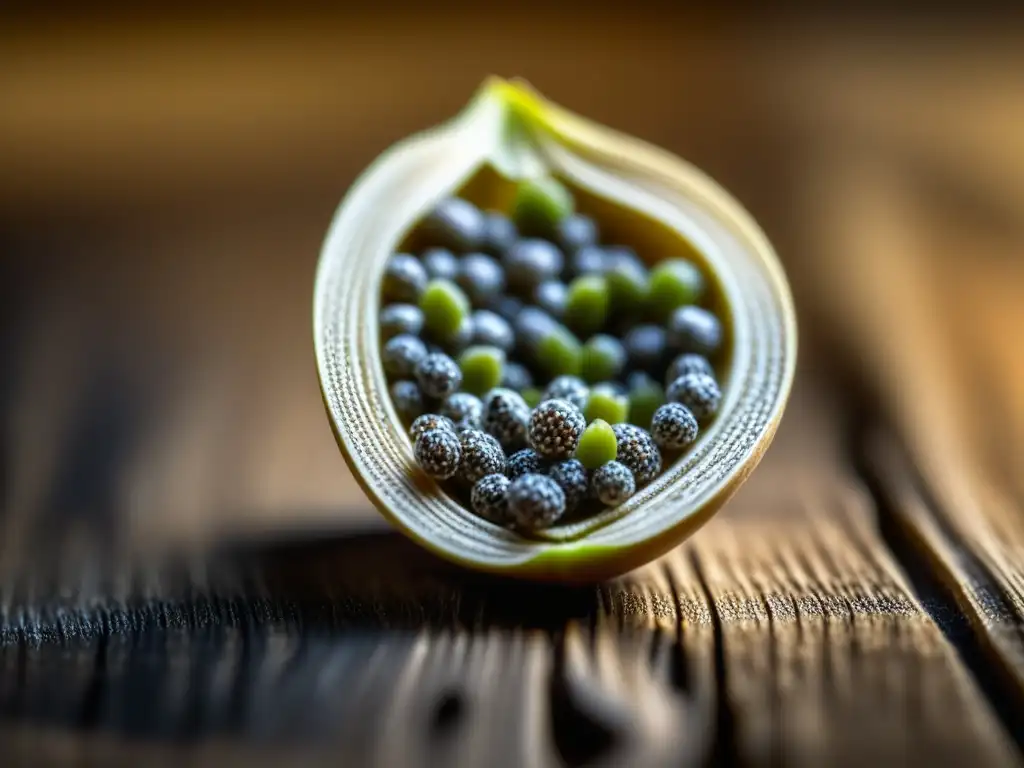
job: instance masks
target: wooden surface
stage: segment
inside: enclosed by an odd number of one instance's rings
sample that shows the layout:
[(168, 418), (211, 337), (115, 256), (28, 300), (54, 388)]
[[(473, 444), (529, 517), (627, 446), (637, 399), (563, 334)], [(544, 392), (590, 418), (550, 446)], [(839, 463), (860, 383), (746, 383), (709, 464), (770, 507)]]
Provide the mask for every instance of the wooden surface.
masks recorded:
[[(541, 30), (518, 20), (450, 15), (291, 20), (253, 18), (228, 24), (9, 28), (0, 44), (0, 312), (3, 503), (0, 531), (0, 728), (6, 764), (619, 765), (1024, 764), (1024, 355), (1024, 203), (1016, 170), (1024, 167), (1021, 41), (1009, 34), (827, 28), (765, 22), (753, 28), (642, 14), (624, 20), (602, 15), (553, 17)], [(465, 574), (430, 557), (382, 526), (337, 454), (317, 390), (309, 328), (313, 267), (331, 213), (353, 176), (394, 140), (454, 113), (488, 72), (523, 75), (565, 105), (682, 154), (725, 183), (767, 228), (792, 278), (802, 329), (801, 368), (789, 410), (766, 460), (731, 503), (684, 547), (621, 580), (580, 590), (525, 586)]]

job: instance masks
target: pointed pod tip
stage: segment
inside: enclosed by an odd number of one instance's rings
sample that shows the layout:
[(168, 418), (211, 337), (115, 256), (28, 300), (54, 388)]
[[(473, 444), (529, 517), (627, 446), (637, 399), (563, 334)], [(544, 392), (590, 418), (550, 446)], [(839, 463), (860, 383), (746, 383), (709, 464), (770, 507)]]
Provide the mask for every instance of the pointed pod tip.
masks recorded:
[(523, 117), (536, 117), (544, 112), (544, 101), (536, 89), (523, 78), (506, 78), (495, 75), (489, 75), (484, 81), (479, 91), (480, 96), (487, 99), (494, 99), (507, 109), (511, 109)]

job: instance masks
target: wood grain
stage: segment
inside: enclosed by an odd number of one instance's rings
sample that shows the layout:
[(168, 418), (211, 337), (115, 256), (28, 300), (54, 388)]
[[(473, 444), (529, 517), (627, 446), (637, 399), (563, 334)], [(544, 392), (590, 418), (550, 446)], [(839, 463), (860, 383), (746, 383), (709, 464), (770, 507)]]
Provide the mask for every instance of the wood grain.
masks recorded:
[[(3, 506), (0, 512), (0, 732), (12, 765), (82, 764), (619, 765), (953, 763), (1006, 766), (1024, 763), (1024, 490), (1018, 469), (1024, 441), (1024, 377), (1017, 339), (1024, 305), (1018, 196), (1012, 185), (1018, 118), (1002, 54), (904, 37), (900, 54), (883, 56), (867, 36), (834, 36), (835, 46), (792, 26), (731, 35), (648, 17), (629, 28), (557, 15), (525, 54), (489, 27), (471, 40), (445, 16), (412, 35), (417, 19), (395, 28), (402, 45), (383, 47), (384, 21), (360, 47), (360, 27), (294, 25), (289, 40), (258, 24), (220, 40), (217, 29), (166, 28), (141, 43), (111, 30), (58, 45), (40, 33), (3, 39), (5, 114), (0, 120), (0, 313)], [(431, 557), (383, 526), (340, 461), (319, 400), (308, 330), (313, 265), (330, 215), (350, 178), (393, 139), (450, 114), (489, 67), (517, 69), (573, 108), (683, 154), (727, 184), (766, 226), (792, 277), (806, 343), (791, 406), (764, 463), (725, 510), (685, 547), (617, 581), (575, 589), (513, 584), (464, 573)], [(951, 92), (975, 106), (951, 113), (935, 101)], [(160, 88), (181, 98), (168, 121)], [(408, 100), (391, 96), (411, 76)], [(900, 107), (929, 119), (899, 121)]]

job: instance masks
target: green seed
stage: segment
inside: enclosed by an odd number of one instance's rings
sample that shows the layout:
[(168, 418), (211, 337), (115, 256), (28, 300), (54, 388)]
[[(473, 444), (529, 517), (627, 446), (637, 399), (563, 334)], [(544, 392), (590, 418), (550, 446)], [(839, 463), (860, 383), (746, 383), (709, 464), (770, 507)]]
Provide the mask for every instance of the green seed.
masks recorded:
[(584, 335), (588, 335), (602, 328), (607, 320), (610, 298), (609, 287), (604, 277), (595, 275), (577, 277), (569, 286), (564, 314), (566, 322), (571, 328)]
[(424, 324), (428, 332), (437, 339), (441, 340), (456, 335), (470, 311), (470, 303), (464, 292), (452, 282), (442, 279), (429, 281), (421, 296), (419, 306), (424, 314)]
[(610, 311), (616, 315), (638, 313), (648, 298), (649, 292), (649, 277), (645, 269), (637, 263), (630, 261), (621, 261), (605, 274), (608, 287)]
[(629, 401), (627, 397), (619, 394), (609, 387), (598, 385), (591, 390), (585, 411), (585, 416), (588, 422), (602, 420), (612, 424), (624, 423), (627, 419), (629, 414)]
[(518, 186), (513, 206), (513, 218), (520, 233), (527, 236), (552, 234), (560, 221), (573, 213), (574, 205), (572, 196), (568, 189), (554, 178), (548, 177), (540, 179), (521, 181)]
[(650, 273), (648, 304), (654, 317), (661, 318), (667, 317), (673, 310), (680, 306), (697, 303), (703, 294), (705, 286), (704, 278), (699, 268), (691, 262), (684, 259), (675, 258), (666, 260), (658, 264)]
[(582, 376), (584, 380), (590, 383), (617, 379), (626, 364), (626, 353), (621, 341), (611, 336), (603, 334), (599, 334), (592, 337), (584, 344), (582, 362)]
[(538, 388), (534, 387), (528, 387), (523, 389), (520, 393), (524, 400), (531, 409), (533, 408), (541, 402), (544, 393)]
[(563, 326), (557, 325), (542, 337), (536, 347), (536, 357), (538, 365), (551, 377), (562, 375), (579, 375), (582, 365), (582, 346), (577, 338), (567, 329)]
[(587, 469), (594, 469), (616, 459), (617, 453), (617, 441), (611, 426), (605, 421), (598, 419), (589, 424), (582, 435), (576, 450), (575, 456)]
[(653, 414), (665, 401), (665, 392), (660, 383), (647, 375), (638, 375), (632, 380), (629, 395), (629, 422), (645, 429), (650, 427)]
[(462, 389), (472, 394), (481, 395), (498, 386), (501, 382), (505, 360), (505, 354), (500, 348), (489, 346), (471, 346), (465, 350), (459, 358), (458, 363), (463, 375)]

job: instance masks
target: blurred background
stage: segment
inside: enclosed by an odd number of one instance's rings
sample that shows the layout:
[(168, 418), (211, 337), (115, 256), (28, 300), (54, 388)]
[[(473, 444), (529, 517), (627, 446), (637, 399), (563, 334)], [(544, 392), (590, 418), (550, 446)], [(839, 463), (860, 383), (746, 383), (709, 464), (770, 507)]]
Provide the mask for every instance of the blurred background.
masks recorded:
[[(1019, 339), (1024, 315), (1024, 29), (1011, 14), (698, 13), (641, 2), (622, 7), (516, 4), (516, 11), (413, 6), (324, 13), (259, 9), (206, 15), (12, 9), (0, 26), (0, 453), (3, 493), (0, 563), (10, 574), (52, 559), (72, 592), (119, 557), (143, 558), (166, 546), (194, 551), (226, 541), (382, 529), (335, 448), (318, 391), (310, 329), (313, 273), (329, 219), (355, 176), (393, 142), (456, 114), (487, 75), (518, 76), (574, 111), (668, 149), (701, 167), (730, 190), (765, 228), (789, 271), (801, 318), (802, 357), (792, 413), (760, 474), (759, 495), (787, 485), (794, 472), (818, 473), (817, 410), (805, 405), (830, 382), (829, 408), (887, 410), (910, 444), (952, 446), (988, 487), (1024, 499), (1024, 357)], [(723, 511), (723, 526), (745, 514), (740, 502)], [(884, 394), (866, 407), (861, 392)]]

